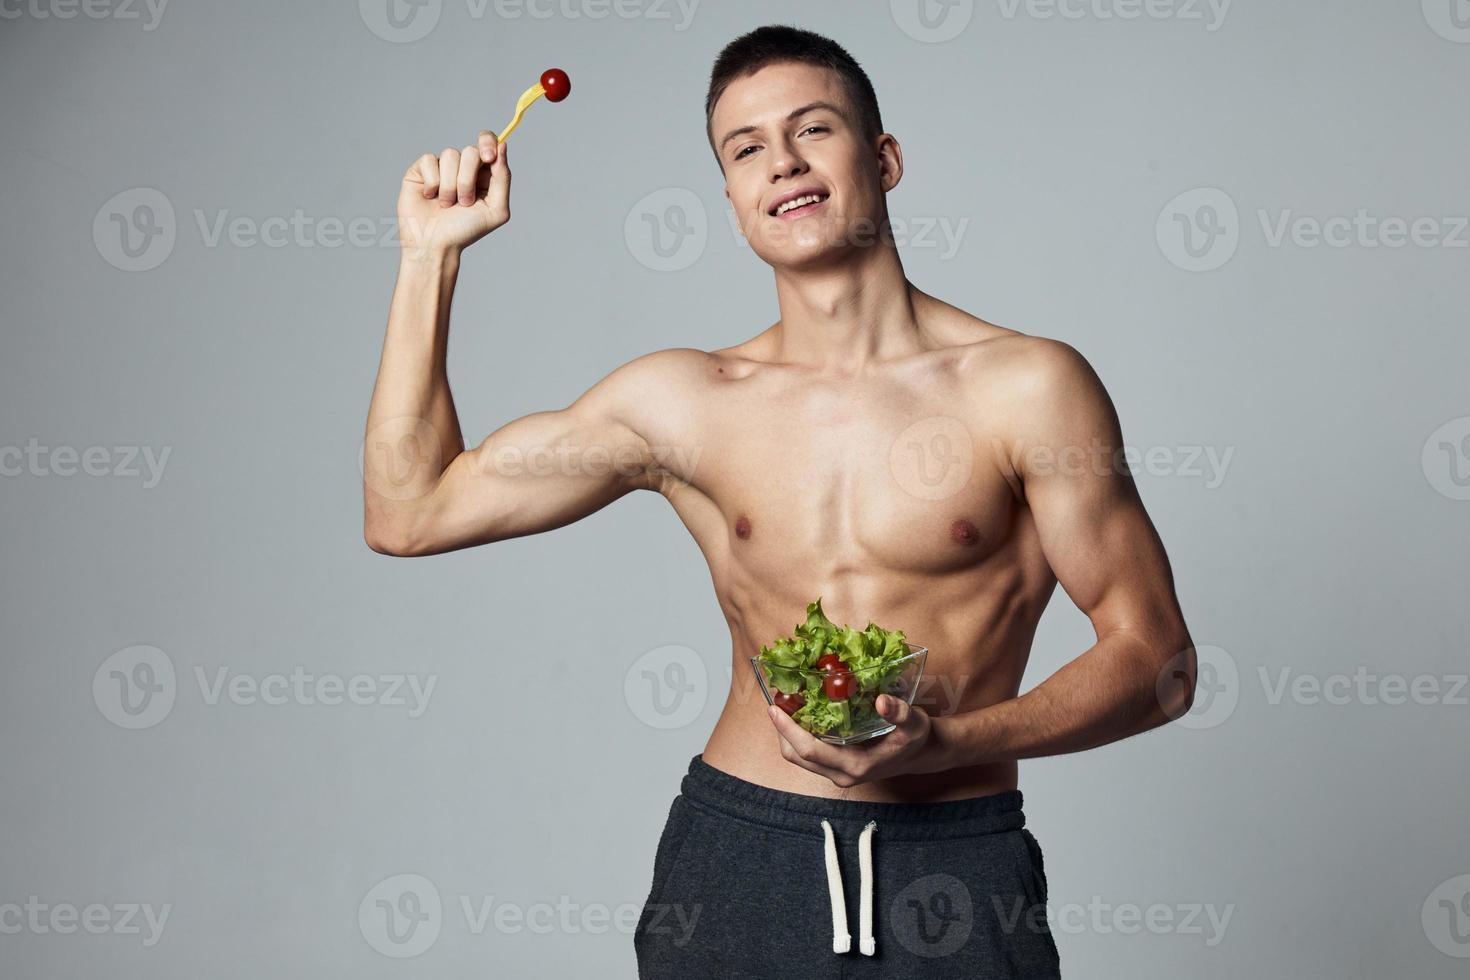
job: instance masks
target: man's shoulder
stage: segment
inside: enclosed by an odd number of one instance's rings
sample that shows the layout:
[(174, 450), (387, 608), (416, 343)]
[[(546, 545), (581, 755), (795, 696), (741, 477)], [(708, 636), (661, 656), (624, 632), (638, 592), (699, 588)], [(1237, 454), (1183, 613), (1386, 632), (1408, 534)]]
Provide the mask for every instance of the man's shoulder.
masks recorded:
[(1027, 452), (1043, 447), (1109, 445), (1117, 441), (1117, 418), (1109, 395), (1087, 359), (1070, 344), (1056, 339), (1017, 332), (987, 341), (985, 351), (963, 375), (967, 400), (988, 433), (1006, 448), (1007, 464), (1013, 471), (1023, 470)]
[(759, 337), (733, 346), (710, 350), (686, 347), (664, 348), (640, 356), (620, 366), (613, 373), (639, 383), (657, 383), (676, 388), (682, 385), (697, 386), (702, 390), (711, 382), (740, 380), (766, 362), (758, 349)]
[(954, 346), (954, 372), (967, 404), (1000, 436), (1009, 433), (1017, 438), (1036, 439), (1049, 433), (1082, 425), (1093, 426), (1104, 423), (1111, 412), (1110, 401), (1103, 384), (1083, 354), (1066, 341), (979, 321), (969, 327), (973, 339)]
[(989, 382), (1004, 381), (1018, 389), (1043, 389), (1077, 382), (1083, 374), (1090, 373), (1090, 367), (1081, 353), (1065, 341), (1039, 335), (1008, 331), (1007, 333), (981, 340), (970, 346), (969, 368)]
[(1085, 363), (1080, 354), (1065, 342), (990, 322), (931, 295), (916, 290), (914, 294), (916, 309), (927, 323), (928, 331), (952, 357), (965, 378), (993, 387), (999, 381), (1011, 381), (1024, 385), (1043, 383), (1058, 379)]
[(738, 368), (718, 353), (686, 347), (673, 347), (650, 351), (624, 362), (607, 373), (594, 387), (605, 404), (616, 407), (621, 416), (631, 419), (646, 419), (653, 415), (664, 415), (689, 409), (708, 391), (711, 383), (730, 378)]
[(716, 369), (716, 355), (711, 352), (689, 347), (673, 347), (655, 350), (638, 356), (618, 366), (608, 374), (606, 380), (619, 387), (641, 388), (676, 385), (699, 377)]
[(977, 393), (1002, 398), (1009, 402), (1037, 397), (1051, 398), (1081, 386), (1090, 386), (1097, 380), (1084, 355), (1064, 341), (979, 321), (970, 331), (971, 339), (954, 346), (956, 370), (965, 385)]

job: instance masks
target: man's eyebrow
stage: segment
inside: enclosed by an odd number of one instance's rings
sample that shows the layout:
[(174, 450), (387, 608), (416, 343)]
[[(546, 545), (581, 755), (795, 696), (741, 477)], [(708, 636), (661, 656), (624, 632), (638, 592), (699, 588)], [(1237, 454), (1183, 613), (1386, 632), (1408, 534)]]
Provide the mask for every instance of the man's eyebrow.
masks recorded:
[[(825, 101), (815, 101), (797, 108), (788, 114), (785, 121), (790, 122), (807, 113), (818, 110), (824, 110), (832, 112), (840, 117), (846, 118), (840, 107)], [(743, 135), (756, 131), (759, 127), (752, 125), (748, 125), (731, 131), (725, 135), (719, 144), (722, 150), (729, 141)]]

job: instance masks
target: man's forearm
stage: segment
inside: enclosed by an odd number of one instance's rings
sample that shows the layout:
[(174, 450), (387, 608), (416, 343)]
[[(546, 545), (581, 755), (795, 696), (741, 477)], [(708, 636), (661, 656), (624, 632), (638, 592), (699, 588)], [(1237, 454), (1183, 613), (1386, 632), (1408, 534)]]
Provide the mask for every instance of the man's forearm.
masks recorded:
[(1188, 710), (1194, 687), (1194, 662), (1189, 656), (1170, 662), (1191, 644), (1186, 636), (1176, 649), (1145, 643), (1119, 632), (1103, 639), (1025, 695), (980, 709), (934, 718), (935, 732), (943, 748), (943, 758), (947, 768), (1069, 753), (1097, 747), (1159, 726)]
[(430, 491), (450, 461), (465, 448), (447, 377), (448, 322), (459, 263), (458, 251), (404, 249), (392, 300), (381, 361), (370, 405), (364, 447), (364, 470), (369, 524), (391, 522), (393, 515)]

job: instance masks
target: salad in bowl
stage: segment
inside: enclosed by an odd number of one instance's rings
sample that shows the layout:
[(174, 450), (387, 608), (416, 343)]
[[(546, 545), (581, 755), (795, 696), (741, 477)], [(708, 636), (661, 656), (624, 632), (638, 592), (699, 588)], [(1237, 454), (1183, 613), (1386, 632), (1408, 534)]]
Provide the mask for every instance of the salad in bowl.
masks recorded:
[(895, 726), (880, 715), (875, 706), (877, 696), (883, 692), (912, 704), (925, 664), (928, 648), (908, 642), (902, 630), (885, 630), (871, 622), (862, 631), (832, 623), (822, 610), (820, 597), (807, 606), (807, 621), (796, 626), (792, 636), (782, 637), (750, 659), (767, 702), (782, 709), (805, 730), (832, 744), (850, 744), (892, 732)]

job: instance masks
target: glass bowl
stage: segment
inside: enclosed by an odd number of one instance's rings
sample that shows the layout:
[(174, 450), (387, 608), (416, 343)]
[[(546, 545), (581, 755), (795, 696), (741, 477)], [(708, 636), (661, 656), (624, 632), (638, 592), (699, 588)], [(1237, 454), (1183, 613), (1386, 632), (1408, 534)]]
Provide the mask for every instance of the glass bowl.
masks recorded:
[[(875, 702), (879, 693), (886, 693), (912, 704), (924, 669), (928, 648), (912, 643), (905, 643), (911, 653), (881, 668), (862, 668), (846, 671), (792, 668), (769, 663), (758, 656), (749, 659), (768, 704), (781, 707), (805, 729), (824, 741), (841, 745), (856, 743), (889, 733), (897, 727), (877, 713)], [(844, 706), (830, 713), (836, 720), (819, 723), (800, 712), (808, 700)], [(839, 693), (846, 687), (850, 693), (840, 700), (827, 697), (828, 692)], [(822, 692), (821, 698), (808, 698), (813, 692)], [(828, 681), (840, 675), (842, 680)]]

